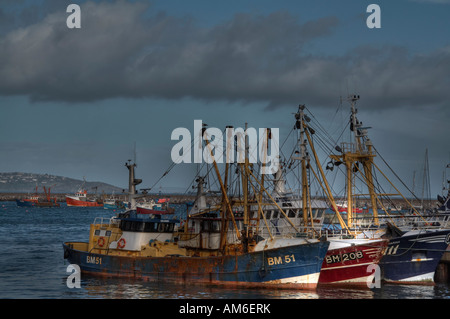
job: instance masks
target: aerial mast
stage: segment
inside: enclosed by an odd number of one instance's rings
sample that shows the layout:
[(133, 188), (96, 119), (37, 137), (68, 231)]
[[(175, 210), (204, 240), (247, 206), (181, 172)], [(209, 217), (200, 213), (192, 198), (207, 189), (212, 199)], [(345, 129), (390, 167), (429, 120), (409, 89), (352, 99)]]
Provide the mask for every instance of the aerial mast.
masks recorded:
[(128, 168), (129, 172), (129, 191), (128, 196), (129, 194), (130, 209), (132, 210), (136, 209), (136, 185), (142, 183), (142, 179), (136, 179), (135, 176), (135, 168), (137, 165), (133, 162), (132, 164), (131, 160), (127, 160), (129, 161), (124, 165)]
[[(249, 211), (248, 192), (249, 188), (248, 181), (249, 177), (248, 173), (249, 165), (249, 150), (248, 135), (244, 134), (245, 159), (243, 164), (241, 164), (242, 190), (243, 188), (243, 202), (244, 200), (243, 206), (244, 210), (243, 221), (244, 230), (243, 228), (244, 244), (244, 251), (248, 250), (247, 249), (248, 230), (249, 220)], [(245, 123), (245, 131), (247, 134), (248, 124), (249, 123)]]
[(228, 229), (229, 221), (230, 216), (227, 213), (227, 205), (225, 200), (225, 196), (227, 196), (228, 188), (228, 183), (229, 167), (233, 160), (228, 156), (230, 156), (232, 147), (233, 147), (232, 142), (232, 130), (233, 126), (226, 126), (227, 141), (226, 152), (224, 183), (224, 192), (222, 195), (222, 205), (221, 212), (222, 210), (221, 219), (221, 227), (220, 248), (222, 252), (225, 249), (227, 237), (226, 233)]
[(306, 227), (308, 224), (308, 204), (309, 192), (307, 174), (307, 160), (309, 160), (306, 150), (305, 128), (304, 119), (304, 113), (305, 105), (299, 105), (299, 109), (295, 116), (297, 122), (296, 127), (298, 127), (300, 132), (300, 157), (294, 159), (300, 159), (301, 163), (301, 179), (302, 201), (302, 209), (304, 224)]

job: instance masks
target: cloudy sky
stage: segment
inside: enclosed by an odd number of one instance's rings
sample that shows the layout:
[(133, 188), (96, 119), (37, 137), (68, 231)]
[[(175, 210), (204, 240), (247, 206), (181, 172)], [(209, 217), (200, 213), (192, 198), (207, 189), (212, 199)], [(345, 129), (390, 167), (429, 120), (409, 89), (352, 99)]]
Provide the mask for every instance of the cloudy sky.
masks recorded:
[[(345, 127), (349, 110), (345, 100), (348, 94), (359, 93), (358, 116), (370, 129), (369, 134), (378, 151), (405, 182), (411, 186), (414, 172), (422, 168), (426, 148), (429, 156), (432, 197), (441, 192), (443, 171), (450, 158), (450, 0), (353, 1), (245, 0), (188, 0), (122, 1), (0, 0), (0, 171), (46, 173), (93, 181), (102, 181), (122, 187), (127, 185), (126, 159), (133, 159), (135, 144), (138, 164), (137, 175), (144, 180), (142, 187), (151, 187), (171, 164), (170, 152), (176, 141), (171, 141), (171, 132), (179, 126), (193, 130), (193, 120), (200, 119), (211, 127), (223, 128), (227, 125), (280, 128), (280, 140), (289, 135), (298, 104), (304, 104), (327, 127)], [(190, 183), (197, 165), (181, 164), (157, 185), (163, 190), (175, 187), (185, 189)], [(381, 9), (381, 29), (371, 29), (366, 26), (367, 5), (377, 3)], [(81, 9), (81, 29), (68, 29), (66, 7), (72, 3), (79, 4)]]

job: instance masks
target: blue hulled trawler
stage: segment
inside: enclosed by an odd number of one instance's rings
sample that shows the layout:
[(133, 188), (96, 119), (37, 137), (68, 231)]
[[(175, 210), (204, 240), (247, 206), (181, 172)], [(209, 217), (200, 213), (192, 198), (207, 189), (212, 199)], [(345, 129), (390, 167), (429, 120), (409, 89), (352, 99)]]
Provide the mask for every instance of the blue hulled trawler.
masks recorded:
[[(199, 228), (178, 227), (180, 220), (168, 214), (139, 214), (136, 210), (136, 185), (142, 181), (134, 178), (135, 163), (128, 162), (126, 166), (129, 171), (129, 187), (130, 209), (108, 220), (96, 219), (90, 227), (90, 233), (88, 242), (67, 242), (63, 244), (64, 258), (80, 267), (82, 274), (89, 274), (113, 277), (139, 278), (145, 280), (196, 284), (208, 284), (253, 287), (268, 287), (302, 289), (313, 289), (317, 286), (322, 264), (329, 245), (328, 241), (315, 238), (264, 238), (258, 235), (257, 229), (250, 226), (248, 216), (239, 217), (235, 216), (235, 208), (230, 202), (220, 175), (217, 176), (221, 185), (223, 204), (214, 210), (208, 209), (196, 213)], [(244, 174), (249, 174), (249, 170), (242, 166)]]

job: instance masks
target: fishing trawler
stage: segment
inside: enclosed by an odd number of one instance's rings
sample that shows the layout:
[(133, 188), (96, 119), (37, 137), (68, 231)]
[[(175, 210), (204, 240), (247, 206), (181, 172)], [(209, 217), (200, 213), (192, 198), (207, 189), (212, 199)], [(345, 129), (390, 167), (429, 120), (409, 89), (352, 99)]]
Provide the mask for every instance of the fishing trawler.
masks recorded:
[(87, 191), (84, 187), (85, 179), (83, 184), (74, 195), (65, 195), (67, 206), (82, 207), (100, 207), (104, 206), (103, 200), (99, 199), (95, 199), (95, 200), (87, 198)]
[[(311, 190), (310, 185), (314, 182), (318, 183), (329, 203), (324, 205), (331, 207), (333, 218), (323, 218), (319, 221), (312, 218), (305, 218), (304, 228), (310, 226), (322, 236), (326, 236), (330, 244), (328, 251), (323, 263), (319, 280), (319, 284), (352, 285), (367, 287), (367, 282), (371, 281), (374, 276), (372, 272), (368, 270), (370, 265), (377, 265), (380, 261), (388, 242), (387, 240), (370, 236), (363, 236), (357, 237), (357, 233), (349, 227), (348, 221), (341, 215), (342, 211), (334, 197), (319, 159), (312, 137), (319, 128), (315, 129), (310, 125), (311, 118), (305, 114), (306, 106), (300, 105), (295, 117), (296, 121), (294, 127), (298, 134), (297, 140), (300, 141), (299, 151), (295, 152), (296, 156), (292, 158), (301, 162), (302, 205), (304, 216), (312, 213), (313, 201), (310, 194)], [(338, 220), (339, 228), (332, 227), (329, 223), (334, 219)], [(346, 206), (346, 213), (351, 212), (350, 206)], [(314, 176), (314, 181), (310, 176)]]
[[(430, 285), (434, 285), (434, 278), (437, 267), (443, 255), (450, 243), (450, 229), (434, 229), (420, 228), (406, 232), (402, 232), (397, 229), (391, 231), (395, 234), (389, 234), (390, 238), (388, 246), (380, 263), (382, 277), (385, 281), (393, 283)], [(388, 227), (394, 227), (392, 224)]]
[[(449, 237), (450, 229), (437, 228), (431, 229), (417, 226), (415, 221), (419, 218), (424, 219), (421, 215), (401, 193), (379, 168), (374, 162), (377, 152), (367, 134), (369, 127), (365, 127), (356, 117), (356, 103), (359, 99), (359, 95), (350, 95), (349, 100), (351, 105), (350, 128), (354, 138), (353, 142), (343, 142), (340, 146), (336, 146), (330, 156), (332, 164), (329, 168), (344, 166), (343, 170), (346, 177), (346, 188), (348, 207), (346, 218), (346, 228), (357, 238), (364, 238), (371, 237), (388, 239), (389, 243), (379, 263), (381, 270), (382, 278), (386, 281), (399, 283), (434, 284), (433, 278), (437, 265), (449, 243)], [(371, 212), (371, 216), (358, 217), (353, 211), (354, 195), (354, 181), (356, 177), (367, 186)], [(411, 207), (413, 219), (408, 222), (410, 216), (403, 216), (393, 219), (381, 199), (388, 200), (391, 195), (400, 196)], [(375, 168), (398, 193), (392, 194), (385, 194), (376, 177)], [(402, 231), (395, 223), (402, 219), (403, 225), (408, 231)], [(379, 210), (385, 211), (383, 216), (378, 215)]]
[(24, 199), (16, 199), (16, 202), (17, 206), (22, 207), (59, 207), (60, 205), (57, 201), (57, 197), (51, 197), (50, 194), (50, 187), (47, 189), (44, 185), (43, 187), (45, 195), (45, 199), (41, 199), (38, 193), (38, 188), (36, 185), (36, 189), (34, 194)]
[(125, 209), (126, 207), (126, 203), (125, 203), (121, 200), (115, 197), (113, 192), (110, 198), (105, 198), (103, 201), (103, 205), (104, 209)]
[(30, 207), (35, 206), (39, 199), (37, 196), (34, 196), (23, 199), (16, 199), (16, 203), (18, 207)]
[[(221, 193), (225, 200), (223, 209), (209, 213), (207, 224), (210, 228), (178, 230), (177, 226), (180, 221), (176, 217), (157, 213), (141, 214), (136, 211), (136, 185), (142, 181), (134, 178), (134, 169), (136, 164), (129, 161), (126, 165), (129, 171), (129, 186), (130, 210), (119, 214), (109, 220), (98, 219), (91, 224), (89, 242), (67, 242), (63, 244), (65, 257), (70, 263), (79, 265), (82, 273), (88, 273), (97, 275), (139, 278), (150, 281), (157, 281), (253, 287), (268, 287), (302, 289), (314, 289), (317, 285), (321, 266), (330, 242), (318, 239), (295, 239), (289, 240), (263, 239), (230, 226), (230, 222), (235, 220), (226, 192)], [(186, 242), (197, 236), (206, 236), (217, 233), (215, 230), (220, 231), (214, 246), (190, 245)]]
[[(408, 218), (410, 222), (404, 223), (395, 218), (396, 226), (388, 222), (388, 228), (389, 232), (393, 238), (390, 242), (382, 261), (382, 274), (386, 281), (403, 283), (420, 284), (434, 284), (435, 271), (445, 252), (448, 252), (448, 248), (450, 243), (450, 204), (450, 189), (443, 184), (443, 191), (447, 191), (447, 195), (438, 196), (438, 208), (421, 215), (417, 214), (413, 214)], [(450, 186), (450, 180), (446, 181)], [(446, 168), (450, 168), (449, 164)]]
[(118, 200), (112, 199), (106, 199), (103, 201), (103, 205), (104, 209), (115, 209), (124, 208), (125, 206), (123, 202)]

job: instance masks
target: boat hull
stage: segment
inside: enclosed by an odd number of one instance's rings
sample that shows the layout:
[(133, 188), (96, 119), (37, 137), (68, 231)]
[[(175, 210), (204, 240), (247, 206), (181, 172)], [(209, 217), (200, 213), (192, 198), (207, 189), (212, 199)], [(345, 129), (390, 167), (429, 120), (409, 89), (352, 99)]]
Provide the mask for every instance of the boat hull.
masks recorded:
[(138, 278), (149, 281), (158, 281), (195, 284), (206, 284), (247, 287), (260, 287), (302, 289), (313, 289), (317, 287), (321, 266), (330, 242), (318, 242), (277, 248), (237, 255), (201, 257), (182, 257), (178, 256), (164, 257), (135, 257), (94, 254), (72, 248), (74, 243), (64, 243), (64, 257), (68, 259), (71, 264), (77, 264), (80, 268), (82, 273), (112, 277), (121, 277)]
[[(348, 285), (367, 286), (367, 282), (371, 282), (374, 276), (373, 271), (369, 266), (378, 264), (388, 243), (388, 240), (379, 240), (365, 241), (365, 243), (351, 242), (344, 240), (337, 240), (336, 245), (333, 245), (333, 239), (323, 262), (322, 268), (319, 280), (319, 284), (337, 284)], [(340, 245), (345, 247), (336, 248)]]
[(172, 208), (170, 208), (166, 210), (162, 210), (147, 208), (139, 206), (138, 207), (137, 205), (136, 210), (138, 214), (158, 214), (163, 215), (168, 214), (172, 214), (174, 213), (174, 209)]
[(93, 201), (86, 201), (80, 200), (74, 197), (70, 196), (66, 196), (66, 200), (67, 206), (87, 207), (103, 207), (103, 203), (101, 203)]
[(387, 282), (407, 284), (423, 284), (434, 285), (434, 276), (437, 266), (450, 242), (450, 230), (422, 232), (409, 235), (406, 234), (400, 237), (391, 238), (387, 247), (384, 255), (380, 262), (382, 278)]
[(36, 206), (36, 202), (27, 200), (22, 200), (16, 199), (17, 206), (20, 207), (29, 207)]

